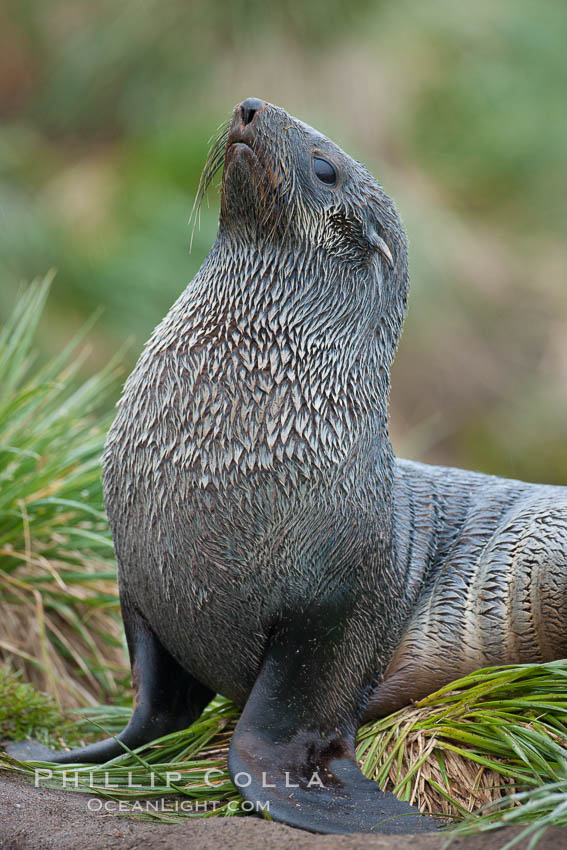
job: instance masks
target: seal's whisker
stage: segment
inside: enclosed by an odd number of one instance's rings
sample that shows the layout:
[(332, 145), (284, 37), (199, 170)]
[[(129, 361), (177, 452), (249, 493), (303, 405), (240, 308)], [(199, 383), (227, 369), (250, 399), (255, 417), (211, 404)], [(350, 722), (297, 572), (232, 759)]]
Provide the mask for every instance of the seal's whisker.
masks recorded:
[(266, 157), (264, 150), (258, 149), (259, 159), (262, 164), (262, 173), (258, 180), (258, 187), (260, 194), (260, 204), (262, 212), (258, 224), (260, 231), (268, 223), (272, 216), (276, 201), (275, 192), (273, 185), (273, 176), (274, 170), (272, 166), (272, 154)]
[(270, 225), (267, 235), (271, 239), (277, 232), (286, 211), (285, 206), (282, 202), (289, 190), (289, 178), (281, 158), (275, 163), (272, 153), (264, 162), (264, 170), (260, 196), (262, 212), (259, 224), (260, 230)]
[[(267, 225), (273, 216), (274, 210), (278, 210), (268, 235), (271, 239), (279, 230), (281, 225), (285, 217), (286, 220), (283, 238), (286, 236), (290, 226), (291, 220), (289, 213), (291, 199), (295, 185), (293, 176), (286, 172), (282, 161), (280, 159), (279, 166), (279, 173), (283, 175), (283, 179), (274, 190), (271, 199), (271, 208), (267, 210), (262, 224)], [(287, 197), (288, 203), (284, 203)]]
[(192, 224), (190, 246), (190, 250), (192, 249), (195, 227), (198, 219), (200, 224), (200, 209), (207, 192), (216, 174), (222, 169), (224, 162), (226, 145), (231, 119), (228, 119), (220, 125), (215, 136), (211, 137), (212, 142), (200, 179), (189, 220)]

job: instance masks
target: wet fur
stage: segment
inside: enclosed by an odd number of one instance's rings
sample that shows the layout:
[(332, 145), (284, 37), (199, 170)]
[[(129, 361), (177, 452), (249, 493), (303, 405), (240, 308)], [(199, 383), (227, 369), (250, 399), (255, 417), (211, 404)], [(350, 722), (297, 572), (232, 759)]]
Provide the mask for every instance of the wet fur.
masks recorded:
[[(385, 433), (390, 363), (404, 313), (407, 286), (405, 238), (392, 204), (365, 169), (312, 129), (270, 105), (255, 139), (256, 163), (238, 161), (225, 168), (219, 235), (200, 271), (154, 333), (126, 385), (118, 416), (108, 437), (104, 462), (105, 497), (118, 558), (121, 594), (142, 612), (171, 653), (201, 681), (243, 703), (256, 677), (268, 638), (289, 609), (299, 617), (316, 599), (332, 608), (334, 596), (368, 601), (366, 614), (356, 633), (387, 631), (379, 651), (386, 657), (395, 649), (392, 623), (408, 613), (390, 614), (397, 593), (387, 575), (390, 569), (390, 508), (385, 497), (392, 487), (393, 455)], [(343, 185), (335, 193), (313, 187), (309, 155), (313, 141), (342, 165)], [(320, 688), (321, 711), (332, 716), (344, 699), (348, 668), (342, 685), (333, 674)], [(375, 647), (354, 637), (350, 662), (354, 668), (377, 669)], [(395, 271), (382, 272), (384, 261), (370, 240), (380, 230), (395, 260)], [(383, 575), (382, 590), (375, 584), (377, 575)]]
[[(219, 234), (201, 269), (155, 331), (125, 387), (119, 413), (109, 435), (104, 458), (105, 498), (116, 548), (121, 597), (141, 611), (174, 658), (204, 684), (244, 705), (273, 633), (323, 610), (332, 636), (335, 606), (341, 608), (341, 658), (321, 667), (319, 687), (313, 697), (322, 725), (348, 713), (353, 698), (368, 704), (367, 717), (396, 708), (463, 673), (487, 663), (540, 660), (565, 656), (566, 489), (542, 487), (394, 460), (387, 429), (389, 372), (405, 313), (408, 283), (405, 233), (392, 202), (368, 172), (325, 137), (271, 104), (257, 117), (252, 154), (229, 152), (231, 125), (222, 128), (204, 171), (197, 204), (223, 164)], [(314, 148), (331, 157), (342, 175), (337, 190), (318, 187), (308, 165)], [(375, 246), (383, 238), (394, 260), (392, 269)]]
[[(363, 777), (355, 762), (355, 734), (361, 721), (393, 710), (480, 666), (566, 657), (567, 488), (541, 486), (394, 459), (387, 428), (389, 372), (404, 316), (408, 283), (405, 233), (392, 203), (367, 170), (322, 135), (271, 105), (250, 99), (236, 108), (231, 123), (220, 130), (204, 171), (196, 210), (219, 168), (223, 167), (219, 234), (201, 269), (155, 331), (129, 379), (104, 451), (104, 492), (118, 560), (121, 605), (137, 697), (131, 720), (118, 737), (69, 752), (27, 751), (27, 756), (64, 763), (101, 762), (190, 724), (217, 691), (244, 707), (230, 743), (229, 774), (247, 801), (269, 800), (271, 818), (315, 832), (425, 832), (436, 828), (435, 822)], [(313, 153), (332, 160), (340, 177), (335, 188), (318, 183), (311, 167)], [(324, 787), (310, 786), (315, 771)]]

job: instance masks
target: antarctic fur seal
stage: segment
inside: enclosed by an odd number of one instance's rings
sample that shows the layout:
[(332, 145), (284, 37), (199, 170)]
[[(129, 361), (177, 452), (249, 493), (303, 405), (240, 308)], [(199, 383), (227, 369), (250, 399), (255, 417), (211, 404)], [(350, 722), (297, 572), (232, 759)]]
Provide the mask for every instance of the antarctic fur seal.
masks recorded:
[[(118, 561), (120, 597), (136, 695), (134, 714), (119, 739), (132, 748), (192, 723), (216, 691), (244, 706), (230, 749), (229, 770), (245, 799), (268, 802), (271, 818), (316, 832), (414, 832), (434, 828), (436, 824), (362, 776), (354, 760), (354, 738), (361, 720), (387, 713), (482, 665), (556, 659), (567, 655), (567, 488), (539, 486), (474, 473), (396, 460), (388, 437), (387, 414), (391, 366), (405, 313), (408, 284), (406, 238), (394, 205), (367, 170), (325, 137), (272, 104), (250, 98), (236, 107), (229, 128), (212, 149), (203, 184), (224, 164), (218, 236), (198, 273), (154, 332), (129, 379), (106, 445), (103, 477), (106, 503)], [(103, 761), (121, 753), (121, 743), (109, 740), (54, 757), (60, 762)]]

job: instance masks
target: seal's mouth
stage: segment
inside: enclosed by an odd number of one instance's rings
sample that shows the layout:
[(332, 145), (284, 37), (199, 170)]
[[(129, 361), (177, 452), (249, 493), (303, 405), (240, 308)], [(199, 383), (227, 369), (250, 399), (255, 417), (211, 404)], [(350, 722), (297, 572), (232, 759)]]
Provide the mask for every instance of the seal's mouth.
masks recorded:
[(254, 149), (248, 142), (237, 140), (233, 141), (228, 141), (227, 144), (224, 159), (224, 167), (225, 171), (232, 165), (239, 162), (247, 164), (249, 168), (253, 168), (257, 166), (258, 162), (258, 158)]
[(224, 159), (224, 166), (225, 170), (232, 165), (238, 163), (245, 164), (254, 171), (259, 165), (258, 145), (256, 143), (256, 127), (252, 124), (247, 125), (243, 123), (239, 109), (236, 109), (228, 131)]
[(226, 156), (247, 150), (255, 153), (254, 136), (254, 132), (252, 127), (244, 127), (238, 119), (238, 116), (235, 116), (229, 129), (226, 145)]
[(249, 157), (252, 153), (254, 161), (259, 157), (258, 143), (257, 145), (260, 115), (265, 111), (267, 103), (249, 97), (235, 108), (227, 133), (225, 157), (225, 164), (234, 157), (244, 156)]
[(227, 143), (226, 152), (227, 157), (231, 154), (247, 151), (251, 153), (255, 153), (253, 146), (249, 142), (241, 140), (230, 141), (230, 139)]
[(265, 110), (268, 104), (250, 98), (236, 107), (231, 118), (220, 127), (217, 135), (212, 144), (202, 173), (193, 208), (192, 214), (194, 231), (204, 197), (215, 176), (219, 171), (223, 171), (223, 177), (221, 193), (221, 208), (224, 202), (224, 194), (225, 178), (228, 172), (233, 170), (229, 166), (237, 165), (235, 171), (240, 173), (240, 180), (245, 172), (238, 166), (242, 166), (252, 172), (252, 176), (260, 177), (265, 170), (264, 160), (266, 156), (262, 142), (262, 133), (258, 131), (258, 120), (254, 121), (255, 116)]

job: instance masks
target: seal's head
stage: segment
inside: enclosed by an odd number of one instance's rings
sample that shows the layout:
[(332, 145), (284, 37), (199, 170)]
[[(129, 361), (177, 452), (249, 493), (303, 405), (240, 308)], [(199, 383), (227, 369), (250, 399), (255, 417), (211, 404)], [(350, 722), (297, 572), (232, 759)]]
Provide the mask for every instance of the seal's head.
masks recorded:
[(256, 245), (277, 253), (292, 251), (295, 256), (314, 252), (329, 268), (336, 264), (349, 269), (359, 275), (367, 270), (381, 281), (390, 281), (403, 313), (407, 288), (406, 243), (404, 231), (393, 203), (363, 164), (354, 160), (328, 138), (278, 107), (256, 98), (248, 98), (235, 107), (231, 120), (223, 129), (212, 148), (201, 182), (202, 195), (223, 164), (219, 237), (225, 235), (249, 247)]

